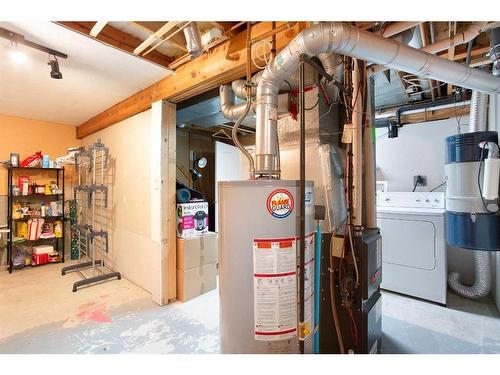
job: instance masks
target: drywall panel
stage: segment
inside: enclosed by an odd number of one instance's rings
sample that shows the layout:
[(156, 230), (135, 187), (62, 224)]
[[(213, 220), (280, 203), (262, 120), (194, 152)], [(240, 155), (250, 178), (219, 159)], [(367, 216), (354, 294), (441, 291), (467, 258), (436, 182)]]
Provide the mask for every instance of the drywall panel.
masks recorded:
[(109, 232), (109, 243), (110, 247), (107, 262), (109, 267), (122, 273), (123, 276), (150, 292), (153, 288), (152, 272), (154, 256), (158, 251), (158, 242), (152, 241), (151, 210), (152, 200), (151, 189), (152, 185), (151, 178), (152, 133), (153, 129), (151, 110), (148, 110), (83, 139), (83, 145), (87, 146), (99, 139), (109, 148), (109, 165), (107, 178), (109, 186), (109, 196), (107, 217), (104, 221)]
[[(377, 137), (376, 146), (377, 180), (388, 180), (388, 191), (411, 191), (413, 187), (413, 176), (419, 174), (427, 176), (427, 187), (417, 187), (417, 191), (428, 191), (442, 183), (444, 179), (445, 147), (445, 137), (458, 133), (458, 122), (462, 132), (467, 132), (468, 117), (464, 117), (410, 125), (406, 125), (399, 129), (399, 136), (395, 138), (387, 138), (387, 128), (377, 128), (376, 133)], [(435, 191), (445, 191), (444, 186)]]

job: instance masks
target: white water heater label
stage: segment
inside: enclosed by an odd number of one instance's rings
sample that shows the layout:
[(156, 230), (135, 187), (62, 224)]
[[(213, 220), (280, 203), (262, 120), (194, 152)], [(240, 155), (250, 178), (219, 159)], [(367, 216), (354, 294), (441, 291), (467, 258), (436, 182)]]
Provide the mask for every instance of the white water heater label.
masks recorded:
[(294, 337), (297, 331), (296, 298), (296, 238), (268, 239), (253, 239), (254, 281), (254, 316), (255, 340), (262, 341), (277, 341)]
[[(254, 293), (254, 306), (255, 340), (262, 341), (278, 341), (294, 337), (297, 333), (297, 306), (296, 261), (298, 238), (290, 237), (291, 238), (259, 239), (253, 239)], [(314, 316), (313, 312), (314, 304), (314, 233), (309, 233), (305, 239), (305, 320), (313, 332)]]
[(315, 266), (314, 249), (315, 240), (314, 233), (311, 233), (305, 236), (305, 271), (304, 284), (305, 288), (304, 295), (304, 313), (305, 311), (304, 321), (308, 324), (310, 329), (308, 334), (306, 338), (313, 332), (314, 324), (314, 270)]

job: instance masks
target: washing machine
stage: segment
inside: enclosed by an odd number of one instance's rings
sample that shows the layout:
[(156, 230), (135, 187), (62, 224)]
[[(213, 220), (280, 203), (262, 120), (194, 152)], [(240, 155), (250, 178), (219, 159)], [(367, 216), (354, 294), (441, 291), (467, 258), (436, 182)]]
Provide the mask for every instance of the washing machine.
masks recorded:
[(444, 193), (436, 192), (384, 192), (377, 195), (377, 220), (382, 236), (382, 268), (383, 280), (380, 288), (446, 305), (447, 277), (446, 245), (445, 232), (445, 200)]

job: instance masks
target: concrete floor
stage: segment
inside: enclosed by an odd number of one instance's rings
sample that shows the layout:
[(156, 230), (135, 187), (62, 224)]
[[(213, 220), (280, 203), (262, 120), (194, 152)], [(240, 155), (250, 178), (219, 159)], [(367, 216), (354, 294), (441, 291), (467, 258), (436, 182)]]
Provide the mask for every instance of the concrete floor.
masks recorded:
[[(109, 282), (72, 293), (71, 286), (79, 278), (76, 274), (60, 277), (60, 265), (49, 265), (42, 267), (18, 271), (11, 275), (6, 272), (0, 273), (0, 353), (219, 353), (219, 309), (218, 292), (215, 290), (185, 303), (176, 303), (160, 308), (152, 302), (148, 293), (125, 279)], [(388, 292), (383, 292), (383, 330), (382, 353), (500, 353), (500, 315), (490, 299), (480, 302), (467, 300), (450, 293), (448, 308)]]

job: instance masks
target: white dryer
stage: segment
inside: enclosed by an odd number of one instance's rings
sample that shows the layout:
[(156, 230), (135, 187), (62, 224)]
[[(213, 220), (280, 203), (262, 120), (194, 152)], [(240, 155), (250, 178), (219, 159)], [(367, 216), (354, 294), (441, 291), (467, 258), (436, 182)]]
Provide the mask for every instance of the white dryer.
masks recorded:
[(447, 277), (446, 245), (445, 234), (445, 202), (444, 193), (426, 192), (384, 192), (377, 195), (377, 220), (382, 236), (382, 281), (381, 288), (424, 299), (446, 305)]

